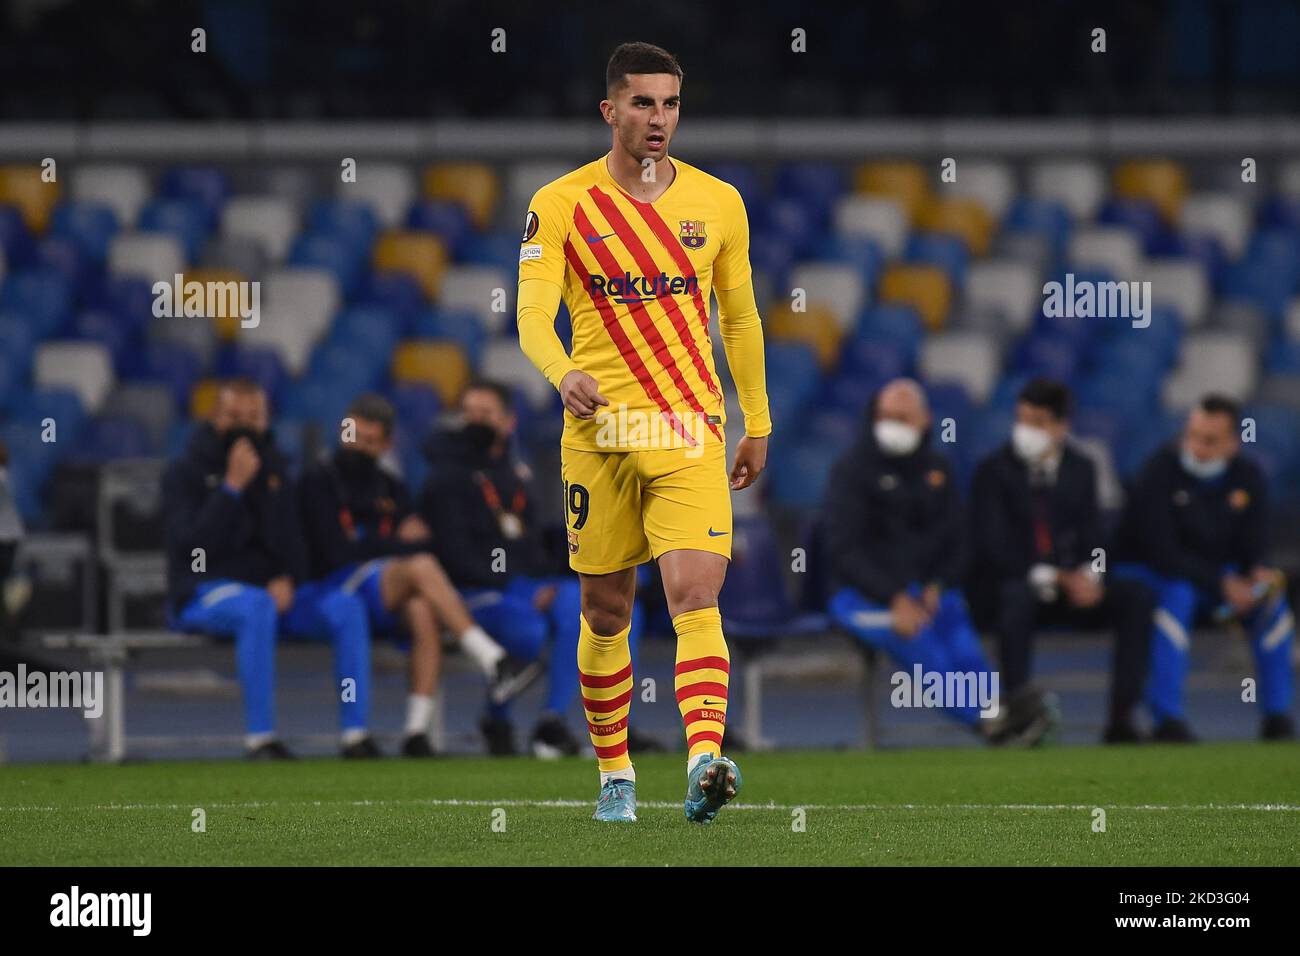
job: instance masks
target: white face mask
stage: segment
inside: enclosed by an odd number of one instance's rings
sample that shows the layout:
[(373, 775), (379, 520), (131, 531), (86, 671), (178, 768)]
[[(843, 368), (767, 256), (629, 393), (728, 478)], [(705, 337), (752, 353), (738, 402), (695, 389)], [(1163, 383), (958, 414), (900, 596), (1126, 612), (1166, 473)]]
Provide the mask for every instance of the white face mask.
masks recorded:
[(1051, 448), (1053, 441), (1051, 434), (1044, 429), (1022, 423), (1016, 423), (1013, 428), (1012, 435), (1012, 444), (1014, 452), (1018, 457), (1027, 462), (1037, 461)]
[(891, 420), (879, 420), (874, 423), (873, 432), (875, 440), (882, 451), (888, 456), (902, 456), (910, 454), (919, 446), (922, 435), (921, 430), (911, 425)]
[(1185, 471), (1198, 479), (1205, 480), (1217, 478), (1225, 472), (1228, 466), (1228, 458), (1218, 458), (1207, 460), (1199, 460), (1184, 446), (1180, 452), (1180, 462)]

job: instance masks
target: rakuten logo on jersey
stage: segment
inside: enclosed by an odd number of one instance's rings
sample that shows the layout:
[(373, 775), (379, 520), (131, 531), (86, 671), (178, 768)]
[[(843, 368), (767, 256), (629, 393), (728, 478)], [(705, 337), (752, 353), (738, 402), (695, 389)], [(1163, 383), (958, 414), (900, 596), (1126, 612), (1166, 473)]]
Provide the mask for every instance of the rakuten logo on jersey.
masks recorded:
[(635, 276), (625, 272), (622, 276), (608, 277), (594, 274), (589, 277), (588, 290), (590, 294), (608, 297), (619, 303), (651, 301), (662, 295), (696, 294), (699, 290), (698, 277), (669, 276), (664, 273), (654, 276)]

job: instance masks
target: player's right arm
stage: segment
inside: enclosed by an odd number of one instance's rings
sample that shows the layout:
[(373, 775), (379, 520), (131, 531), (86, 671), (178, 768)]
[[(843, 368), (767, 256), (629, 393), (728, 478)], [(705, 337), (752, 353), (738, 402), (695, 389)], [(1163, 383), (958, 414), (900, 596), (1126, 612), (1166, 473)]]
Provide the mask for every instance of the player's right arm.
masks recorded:
[(527, 216), (520, 250), (517, 319), (521, 348), (548, 381), (559, 391), (567, 409), (579, 418), (592, 418), (597, 405), (607, 405), (608, 401), (600, 395), (597, 381), (579, 368), (566, 351), (555, 330), (554, 324), (561, 298), (566, 266), (564, 249), (572, 217), (566, 212), (563, 198), (553, 188), (545, 187), (534, 196)]

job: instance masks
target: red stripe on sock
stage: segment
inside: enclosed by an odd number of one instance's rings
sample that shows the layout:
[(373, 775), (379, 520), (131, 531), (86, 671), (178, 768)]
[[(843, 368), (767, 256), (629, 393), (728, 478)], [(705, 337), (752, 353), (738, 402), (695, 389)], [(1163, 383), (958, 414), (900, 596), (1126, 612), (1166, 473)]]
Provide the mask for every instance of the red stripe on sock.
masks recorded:
[(688, 750), (692, 748), (698, 743), (707, 741), (716, 744), (720, 749), (722, 742), (722, 734), (711, 731), (704, 731), (689, 736), (687, 742)]
[(706, 668), (717, 669), (729, 674), (729, 661), (725, 658), (713, 656), (714, 657), (705, 657), (677, 663), (675, 669), (675, 676), (694, 670)]
[(725, 701), (727, 696), (727, 685), (715, 682), (696, 682), (684, 686), (676, 691), (676, 699), (680, 703), (687, 698), (704, 695), (711, 695), (719, 697)]
[(611, 713), (630, 702), (632, 694), (632, 689), (630, 689), (619, 696), (606, 700), (597, 700), (583, 697), (583, 705), (586, 711), (593, 714), (602, 714)]
[(590, 675), (580, 671), (580, 685), (587, 687), (600, 688), (614, 686), (631, 677), (632, 673), (632, 665), (630, 661), (624, 668), (611, 675)]
[(607, 747), (597, 746), (594, 748), (598, 758), (604, 758), (606, 759), (621, 756), (626, 754), (628, 749), (627, 741)]

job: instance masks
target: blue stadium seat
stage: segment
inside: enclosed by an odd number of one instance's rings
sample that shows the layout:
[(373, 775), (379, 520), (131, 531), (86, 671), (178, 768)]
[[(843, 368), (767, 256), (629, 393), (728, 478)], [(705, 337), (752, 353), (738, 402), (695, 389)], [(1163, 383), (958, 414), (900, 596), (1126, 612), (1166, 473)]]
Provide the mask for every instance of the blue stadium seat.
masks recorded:
[[(27, 431), (23, 432), (42, 446), (39, 454), (53, 456), (61, 452), (75, 442), (77, 435), (87, 415), (78, 394), (65, 388), (37, 387), (19, 394), (10, 404), (10, 422), (21, 424)], [(56, 443), (40, 443), (40, 430), (42, 421), (47, 418), (52, 419), (56, 425)]]
[(347, 344), (359, 350), (387, 355), (395, 348), (402, 334), (403, 322), (394, 310), (380, 306), (360, 306), (344, 310), (334, 321), (329, 332), (329, 341)]
[(150, 281), (135, 277), (109, 276), (91, 304), (96, 307), (109, 310), (116, 319), (129, 328), (141, 328), (147, 325), (153, 316), (154, 296)]
[(843, 449), (808, 440), (799, 440), (784, 448), (769, 467), (770, 477), (768, 489), (772, 501), (791, 508), (816, 508), (824, 498), (827, 485), (834, 462)]
[(1260, 208), (1258, 218), (1258, 224), (1263, 229), (1278, 227), (1296, 230), (1300, 230), (1300, 197), (1275, 196), (1265, 201)]
[(819, 222), (825, 224), (834, 201), (848, 189), (847, 174), (842, 164), (814, 162), (801, 162), (783, 165), (777, 170), (775, 194), (797, 200), (815, 210)]
[(337, 433), (348, 406), (356, 395), (345, 392), (335, 384), (314, 380), (287, 383), (279, 410), (284, 417), (317, 423), (323, 430), (327, 443), (332, 442)]
[(924, 333), (919, 315), (912, 307), (901, 305), (875, 305), (865, 309), (859, 319), (854, 333), (856, 337), (876, 342), (887, 341), (894, 343), (906, 357), (907, 367), (914, 366)]
[(886, 381), (910, 373), (911, 369), (906, 352), (899, 344), (887, 340), (875, 341), (863, 336), (855, 336), (846, 341), (841, 352), (838, 371), (840, 375), (864, 377), (873, 381)]
[(1148, 200), (1132, 199), (1111, 199), (1104, 203), (1098, 214), (1097, 220), (1099, 224), (1125, 227), (1137, 234), (1141, 241), (1146, 254), (1152, 254), (1152, 249), (1157, 247), (1167, 229), (1156, 206)]
[(179, 166), (168, 169), (162, 178), (160, 195), (166, 198), (195, 201), (205, 209), (209, 230), (219, 221), (221, 212), (231, 193), (229, 180), (224, 172), (216, 168), (200, 166)]
[(74, 318), (71, 331), (74, 337), (102, 344), (109, 350), (115, 369), (121, 369), (126, 358), (136, 341), (135, 330), (121, 322), (110, 311), (96, 308), (79, 311)]
[(269, 347), (236, 345), (222, 350), (219, 354), (216, 365), (217, 374), (223, 377), (245, 377), (257, 382), (266, 392), (272, 403), (276, 401), (282, 387), (289, 378), (278, 351)]
[(58, 270), (44, 268), (17, 270), (6, 275), (0, 288), (0, 311), (17, 313), (29, 321), (41, 338), (57, 336), (65, 327), (70, 316), (74, 300), (74, 290), (72, 285)]
[(461, 203), (444, 200), (423, 200), (414, 204), (408, 214), (407, 225), (412, 230), (432, 232), (442, 239), (455, 260), (463, 258), (466, 243), (475, 233), (467, 211)]
[(746, 206), (748, 216), (752, 222), (762, 213), (761, 207), (766, 201), (766, 192), (761, 181), (759, 172), (752, 163), (712, 163), (704, 167), (708, 173), (732, 185), (740, 194)]
[(964, 241), (958, 236), (946, 233), (918, 232), (911, 235), (905, 248), (904, 259), (912, 263), (938, 266), (944, 271), (956, 289), (963, 288), (969, 255)]
[(61, 203), (53, 212), (49, 234), (71, 239), (90, 257), (96, 262), (103, 263), (107, 256), (109, 243), (119, 230), (115, 214), (110, 206), (98, 203), (69, 201)]
[(1020, 340), (1013, 351), (1011, 359), (1011, 370), (1033, 376), (1044, 376), (1062, 381), (1068, 384), (1073, 381), (1082, 358), (1078, 345), (1073, 338), (1051, 333), (1032, 332)]
[(460, 261), (467, 264), (493, 266), (504, 270), (511, 274), (517, 274), (519, 258), (519, 235), (486, 234), (484, 235), (472, 235), (465, 240), (460, 250)]
[(160, 382), (169, 388), (179, 409), (187, 411), (191, 389), (204, 370), (202, 361), (193, 349), (174, 341), (158, 339), (146, 339), (142, 348), (127, 359), (125, 377), (130, 379)]
[(32, 252), (32, 239), (19, 210), (11, 205), (0, 204), (0, 247), (4, 252), (6, 261), (10, 269), (25, 267), (30, 263)]
[(344, 241), (364, 261), (368, 258), (380, 227), (374, 211), (368, 203), (336, 199), (319, 201), (312, 205), (307, 222), (307, 231), (312, 234), (331, 236)]
[(98, 416), (87, 423), (70, 455), (71, 460), (83, 462), (102, 462), (121, 457), (140, 457), (152, 454), (154, 450), (148, 428), (142, 423), (132, 418), (121, 416)]
[(788, 244), (794, 259), (806, 258), (822, 230), (817, 209), (810, 204), (789, 198), (779, 198), (768, 205), (765, 218), (753, 232), (780, 237)]
[(353, 304), (358, 307), (379, 307), (389, 310), (399, 321), (399, 334), (404, 335), (408, 332), (416, 316), (427, 305), (420, 287), (412, 276), (403, 273), (381, 272), (370, 275), (368, 282)]
[(382, 379), (388, 356), (381, 354), (358, 353), (346, 345), (328, 342), (313, 350), (308, 367), (308, 380), (332, 384), (337, 388), (348, 393), (349, 399), (359, 393), (372, 390), (377, 387)]
[(213, 228), (209, 210), (197, 200), (177, 198), (156, 200), (149, 203), (141, 210), (138, 227), (141, 231), (168, 234), (180, 241), (187, 262), (196, 263)]
[(852, 265), (859, 271), (868, 289), (873, 287), (884, 265), (886, 257), (878, 243), (870, 238), (859, 236), (844, 236), (832, 234), (825, 236), (817, 243), (813, 257), (816, 259)]
[(1053, 255), (1057, 260), (1063, 255), (1073, 228), (1070, 214), (1064, 205), (1056, 201), (1022, 196), (1013, 203), (1005, 218), (1004, 227), (1008, 232), (1040, 234), (1049, 240)]
[(396, 410), (398, 421), (403, 427), (418, 435), (427, 432), (433, 421), (441, 411), (442, 405), (438, 392), (429, 386), (417, 383), (395, 383), (388, 394)]
[(798, 612), (788, 596), (785, 572), (786, 558), (767, 519), (761, 515), (736, 518), (733, 524), (732, 557), (719, 599), (719, 608), (729, 638), (743, 640), (797, 635), (824, 631), (828, 624), (822, 614)]
[(777, 231), (760, 231), (751, 234), (750, 258), (753, 269), (757, 272), (767, 274), (772, 280), (774, 287), (783, 288), (788, 274), (795, 260), (795, 252), (793, 246)]
[(366, 261), (364, 252), (345, 237), (331, 234), (313, 233), (299, 236), (292, 246), (287, 265), (322, 269), (333, 275), (344, 298), (349, 299), (353, 298), (366, 277)]
[(0, 315), (0, 352), (24, 364), (30, 364), (31, 355), (38, 337), (36, 330), (18, 312), (2, 311)]
[(487, 333), (474, 313), (463, 310), (436, 308), (423, 309), (417, 316), (410, 336), (417, 338), (428, 338), (447, 339), (458, 343), (475, 366), (479, 363), (488, 339)]
[(74, 301), (93, 294), (92, 286), (102, 279), (102, 274), (76, 242), (70, 238), (51, 236), (43, 239), (37, 244), (34, 263), (35, 267), (55, 270), (72, 285)]

